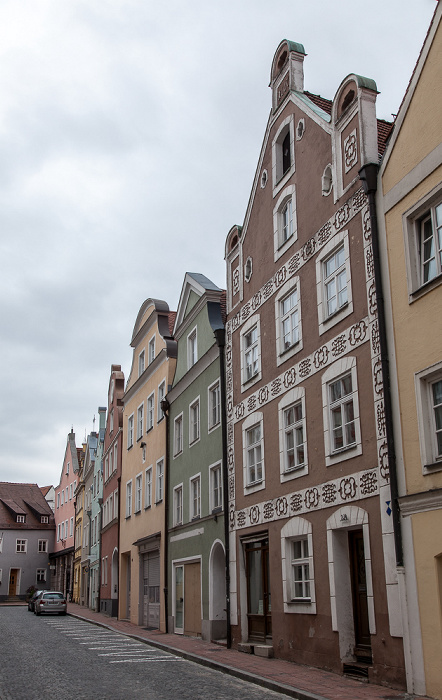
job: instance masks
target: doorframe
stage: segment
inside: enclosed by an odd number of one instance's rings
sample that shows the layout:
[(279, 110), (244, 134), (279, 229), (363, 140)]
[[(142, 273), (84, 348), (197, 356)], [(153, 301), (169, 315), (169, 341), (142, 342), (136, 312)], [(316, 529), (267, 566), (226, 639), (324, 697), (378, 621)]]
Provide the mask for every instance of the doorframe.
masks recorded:
[(362, 508), (355, 506), (345, 506), (338, 509), (327, 521), (327, 543), (329, 563), (330, 597), (332, 624), (332, 630), (338, 632), (341, 661), (354, 661), (355, 635), (348, 538), (348, 530), (362, 529), (363, 534), (367, 592), (367, 601), (370, 635), (376, 634), (376, 628), (374, 602), (368, 513)]
[(14, 567), (10, 567), (9, 571), (8, 580), (8, 597), (9, 595), (10, 582), (11, 572), (16, 570), (17, 574), (17, 575), (15, 587), (15, 592), (11, 595), (15, 596), (19, 595), (21, 580), (21, 568), (16, 567), (12, 566)]
[[(247, 536), (239, 537), (239, 579), (240, 617), (241, 641), (247, 643), (249, 639), (248, 597), (247, 567), (246, 562), (246, 549), (245, 545), (250, 543), (257, 542), (267, 539), (269, 543), (269, 556), (270, 554), (270, 538), (268, 530), (264, 530)], [(269, 594), (271, 589), (270, 572), (269, 574)]]
[[(203, 598), (202, 583), (203, 579), (202, 564), (202, 555), (188, 557), (172, 560), (172, 565), (171, 569), (172, 573), (172, 611), (174, 631), (175, 634), (184, 634), (185, 623), (184, 618), (184, 598), (185, 594), (184, 589), (184, 568), (186, 564), (195, 563), (200, 563), (200, 569), (201, 573), (200, 580), (201, 592), (200, 590), (201, 598), (201, 620), (203, 620)], [(176, 584), (175, 569), (179, 566), (183, 566), (183, 628), (176, 628)]]

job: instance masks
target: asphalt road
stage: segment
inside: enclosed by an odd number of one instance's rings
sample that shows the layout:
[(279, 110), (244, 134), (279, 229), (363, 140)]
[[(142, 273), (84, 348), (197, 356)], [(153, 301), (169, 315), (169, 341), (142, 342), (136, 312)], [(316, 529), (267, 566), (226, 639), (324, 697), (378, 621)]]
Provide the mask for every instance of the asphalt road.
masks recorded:
[(147, 700), (246, 700), (278, 700), (286, 697), (211, 669), (206, 668), (123, 635), (68, 616), (43, 615), (38, 617), (21, 607), (0, 607), (0, 700), (130, 700), (140, 698)]

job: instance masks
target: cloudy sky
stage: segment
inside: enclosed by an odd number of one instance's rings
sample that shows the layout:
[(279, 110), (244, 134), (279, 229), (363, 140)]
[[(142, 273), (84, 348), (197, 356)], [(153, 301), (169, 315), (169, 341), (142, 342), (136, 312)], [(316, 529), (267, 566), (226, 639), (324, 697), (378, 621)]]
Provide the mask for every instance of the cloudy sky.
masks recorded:
[(331, 99), (344, 76), (353, 72), (375, 79), (379, 90), (378, 117), (388, 119), (397, 111), (436, 6), (435, 0), (338, 0), (332, 4), (321, 0), (166, 0), (0, 0), (0, 368), (0, 481), (58, 483), (68, 433), (73, 426), (79, 445), (90, 430), (99, 405), (106, 405), (110, 365), (119, 362), (128, 377), (131, 362), (130, 339), (138, 308), (147, 297), (163, 298), (175, 310), (186, 271), (201, 272), (224, 288), (224, 239), (232, 224), (242, 223), (272, 99), (268, 86), (272, 57), (282, 38), (302, 42), (308, 55), (305, 61), (305, 89)]

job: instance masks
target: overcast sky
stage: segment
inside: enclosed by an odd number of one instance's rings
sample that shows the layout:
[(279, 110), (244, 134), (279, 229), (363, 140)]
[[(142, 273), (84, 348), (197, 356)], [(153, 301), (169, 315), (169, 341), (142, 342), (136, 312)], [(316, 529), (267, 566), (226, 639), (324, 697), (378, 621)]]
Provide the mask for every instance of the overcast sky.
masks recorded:
[(308, 54), (304, 63), (305, 89), (331, 99), (345, 76), (353, 72), (375, 79), (379, 90), (378, 117), (388, 119), (397, 112), (436, 5), (435, 0), (339, 0), (332, 2), (313, 0), (186, 0), (2, 0), (0, 4), (0, 380), (0, 480), (58, 485), (69, 430), (74, 427), (78, 446), (92, 429), (98, 405), (106, 405), (111, 363), (121, 363), (127, 379), (131, 361), (130, 339), (139, 307), (147, 297), (163, 298), (175, 311), (186, 271), (202, 272), (220, 287), (225, 287), (224, 240), (232, 224), (242, 224), (270, 108), (272, 96), (268, 87), (272, 58), (282, 38), (301, 42)]

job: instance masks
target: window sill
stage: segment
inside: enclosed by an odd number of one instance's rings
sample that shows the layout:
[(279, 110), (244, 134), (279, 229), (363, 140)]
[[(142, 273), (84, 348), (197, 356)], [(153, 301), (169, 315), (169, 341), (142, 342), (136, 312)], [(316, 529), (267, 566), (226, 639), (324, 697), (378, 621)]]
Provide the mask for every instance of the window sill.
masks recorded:
[(349, 305), (348, 300), (346, 303), (341, 306), (334, 312), (329, 315), (324, 319), (324, 323), (326, 323), (330, 321), (340, 314), (342, 312), (347, 309)]
[(351, 444), (335, 450), (331, 451), (330, 456), (332, 458), (337, 456), (341, 454), (357, 448), (358, 444), (356, 442)]
[(442, 272), (426, 282), (422, 284), (411, 292), (409, 297), (410, 303), (415, 301), (428, 292), (442, 283)]

